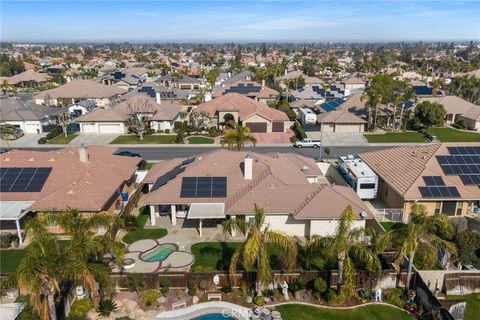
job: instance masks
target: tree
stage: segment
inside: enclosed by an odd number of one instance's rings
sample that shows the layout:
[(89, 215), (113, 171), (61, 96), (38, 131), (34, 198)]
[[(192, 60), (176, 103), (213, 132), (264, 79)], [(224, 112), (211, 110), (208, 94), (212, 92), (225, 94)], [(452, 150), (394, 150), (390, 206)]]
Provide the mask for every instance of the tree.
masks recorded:
[(395, 263), (398, 270), (400, 269), (400, 264), (403, 260), (405, 254), (408, 259), (408, 266), (406, 288), (409, 288), (412, 275), (413, 264), (418, 246), (420, 242), (425, 242), (430, 244), (439, 246), (447, 250), (452, 254), (456, 254), (457, 250), (454, 244), (441, 238), (439, 234), (449, 236), (453, 233), (454, 228), (447, 216), (443, 214), (428, 215), (425, 206), (416, 203), (411, 206), (411, 220), (408, 224), (404, 224), (399, 228), (387, 232), (385, 236), (397, 240), (398, 248)]
[(268, 245), (277, 247), (287, 270), (291, 270), (295, 266), (297, 255), (297, 247), (295, 241), (289, 236), (281, 231), (271, 230), (265, 224), (265, 216), (264, 209), (260, 208), (255, 205), (255, 214), (252, 222), (246, 223), (244, 216), (226, 220), (223, 224), (223, 229), (224, 233), (231, 233), (237, 229), (246, 235), (246, 239), (234, 253), (231, 258), (229, 273), (233, 283), (235, 280), (234, 275), (236, 272), (238, 264), (242, 262), (243, 266), (248, 269), (253, 267), (256, 262), (257, 266), (257, 278), (260, 283), (265, 284), (272, 280), (272, 273)]
[(227, 146), (229, 150), (235, 148), (239, 151), (243, 148), (248, 144), (255, 147), (257, 141), (255, 137), (251, 133), (250, 128), (246, 126), (242, 126), (234, 122), (234, 128), (230, 130), (226, 130), (224, 134), (223, 139), (221, 143), (223, 147)]
[(138, 135), (140, 140), (143, 140), (145, 134), (150, 128), (150, 120), (156, 113), (156, 109), (153, 104), (148, 98), (140, 97), (134, 101), (126, 101), (126, 114), (129, 116), (125, 123), (129, 129), (137, 135)]
[(8, 144), (8, 139), (9, 141), (10, 137), (15, 136), (16, 132), (16, 127), (12, 125), (8, 124), (0, 124), (0, 139)]
[(416, 106), (414, 116), (421, 124), (427, 127), (436, 126), (443, 126), (446, 115), (446, 111), (442, 104), (434, 102), (427, 101), (423, 101)]
[[(362, 264), (373, 270), (380, 270), (381, 266), (380, 262), (376, 253), (370, 249), (365, 239), (367, 232), (371, 234), (373, 231), (369, 229), (359, 228), (354, 228), (353, 225), (355, 221), (355, 212), (350, 204), (343, 212), (341, 216), (335, 233), (329, 237), (324, 237), (314, 236), (310, 241), (307, 249), (310, 254), (315, 255), (320, 255), (324, 253), (328, 259), (336, 259), (338, 267), (337, 286), (337, 291), (339, 295), (342, 291), (342, 286), (346, 288), (346, 293), (349, 297), (354, 292), (356, 280), (356, 270), (354, 261)], [(388, 244), (386, 242), (378, 242), (378, 250), (380, 250)]]
[(1, 90), (4, 96), (5, 95), (6, 95), (10, 87), (7, 79), (4, 79), (1, 85)]
[(458, 234), (456, 241), (458, 247), (458, 251), (459, 260), (463, 265), (468, 264), (472, 264), (480, 268), (480, 234), (474, 231), (467, 230)]
[(216, 80), (220, 74), (220, 70), (216, 68), (211, 70), (206, 74), (206, 79), (208, 84), (209, 83), (212, 88), (215, 84)]

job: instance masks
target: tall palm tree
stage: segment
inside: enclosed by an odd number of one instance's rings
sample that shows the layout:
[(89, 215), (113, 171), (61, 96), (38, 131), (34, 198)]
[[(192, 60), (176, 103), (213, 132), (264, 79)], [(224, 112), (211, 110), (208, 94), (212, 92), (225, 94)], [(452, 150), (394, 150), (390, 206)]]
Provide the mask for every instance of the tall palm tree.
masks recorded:
[(270, 259), (267, 245), (272, 245), (278, 248), (288, 270), (291, 270), (295, 265), (297, 257), (297, 247), (294, 239), (281, 231), (271, 230), (265, 224), (265, 216), (264, 209), (260, 208), (255, 205), (255, 214), (252, 222), (246, 223), (244, 218), (238, 218), (227, 220), (223, 225), (223, 229), (224, 233), (231, 233), (237, 229), (246, 235), (246, 239), (238, 249), (233, 254), (231, 260), (229, 270), (230, 275), (233, 283), (235, 281), (234, 274), (236, 273), (238, 264), (241, 261), (244, 267), (248, 269), (252, 268), (256, 262), (257, 266), (257, 278), (260, 283), (265, 284), (272, 280), (272, 270), (270, 264)]
[(9, 140), (11, 136), (15, 136), (16, 132), (16, 127), (12, 126), (14, 125), (6, 124), (0, 124), (0, 139), (8, 144), (8, 140)]
[[(389, 236), (393, 239), (397, 239), (399, 243), (395, 264), (398, 270), (405, 254), (408, 258), (408, 267), (406, 287), (408, 289), (411, 281), (414, 258), (419, 243), (424, 242), (429, 244), (439, 246), (447, 250), (452, 254), (456, 254), (457, 250), (454, 244), (441, 238), (439, 235), (450, 237), (455, 230), (447, 215), (441, 214), (436, 214), (432, 216), (427, 215), (426, 209), (423, 205), (413, 204), (411, 210), (411, 221), (407, 224), (402, 225), (400, 228), (389, 231), (385, 236)], [(435, 246), (431, 250), (436, 250)]]
[(377, 255), (387, 244), (383, 241), (376, 241), (376, 246), (375, 250), (371, 250), (366, 240), (366, 235), (372, 236), (373, 230), (361, 228), (354, 228), (353, 225), (355, 221), (355, 212), (350, 204), (343, 212), (340, 218), (338, 226), (335, 233), (331, 236), (325, 237), (314, 236), (310, 241), (308, 245), (308, 250), (310, 254), (325, 254), (327, 258), (337, 260), (338, 269), (337, 284), (337, 292), (341, 293), (343, 285), (347, 291), (347, 295), (351, 295), (354, 291), (356, 280), (356, 270), (354, 262), (361, 263), (371, 270), (376, 271), (380, 270), (381, 265)]
[(226, 145), (229, 149), (237, 148), (238, 152), (248, 144), (255, 148), (255, 146), (257, 141), (255, 137), (251, 133), (250, 128), (246, 126), (242, 126), (237, 123), (234, 123), (234, 129), (225, 131), (222, 142), (221, 143), (223, 148)]
[(375, 129), (377, 127), (378, 105), (382, 102), (382, 98), (381, 94), (376, 93), (372, 91), (367, 91), (362, 95), (361, 100), (363, 101), (367, 101), (368, 105), (368, 122), (369, 126), (372, 125), (372, 111), (375, 110), (374, 125)]

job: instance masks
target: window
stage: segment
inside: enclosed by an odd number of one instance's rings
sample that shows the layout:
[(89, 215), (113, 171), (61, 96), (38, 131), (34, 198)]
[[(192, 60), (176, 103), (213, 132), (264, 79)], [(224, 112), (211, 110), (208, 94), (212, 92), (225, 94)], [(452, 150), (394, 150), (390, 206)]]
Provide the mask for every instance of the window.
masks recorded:
[(435, 214), (439, 214), (441, 211), (441, 202), (436, 202), (435, 213)]
[(461, 215), (462, 213), (464, 203), (462, 202), (457, 202), (456, 216), (457, 215)]
[(361, 183), (360, 185), (360, 189), (375, 189), (375, 183)]

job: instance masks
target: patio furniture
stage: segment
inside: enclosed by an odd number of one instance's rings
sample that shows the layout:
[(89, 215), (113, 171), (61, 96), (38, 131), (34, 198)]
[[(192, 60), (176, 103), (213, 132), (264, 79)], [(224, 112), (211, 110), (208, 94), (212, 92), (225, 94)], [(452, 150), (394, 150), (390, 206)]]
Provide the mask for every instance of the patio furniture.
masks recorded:
[(185, 308), (187, 307), (187, 303), (184, 301), (180, 301), (182, 302), (178, 302), (172, 303), (172, 310), (174, 310), (178, 308)]
[(208, 294), (207, 297), (209, 301), (213, 299), (223, 300), (222, 299), (222, 295), (219, 293), (210, 293), (212, 294)]

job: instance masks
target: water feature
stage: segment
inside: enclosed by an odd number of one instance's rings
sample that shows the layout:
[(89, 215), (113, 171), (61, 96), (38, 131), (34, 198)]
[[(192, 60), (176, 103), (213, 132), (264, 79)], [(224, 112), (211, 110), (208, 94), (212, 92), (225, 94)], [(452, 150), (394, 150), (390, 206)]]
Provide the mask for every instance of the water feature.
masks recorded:
[(140, 258), (145, 261), (150, 262), (162, 261), (166, 259), (170, 254), (178, 249), (176, 245), (166, 243), (168, 244), (161, 244), (144, 253), (140, 254)]

